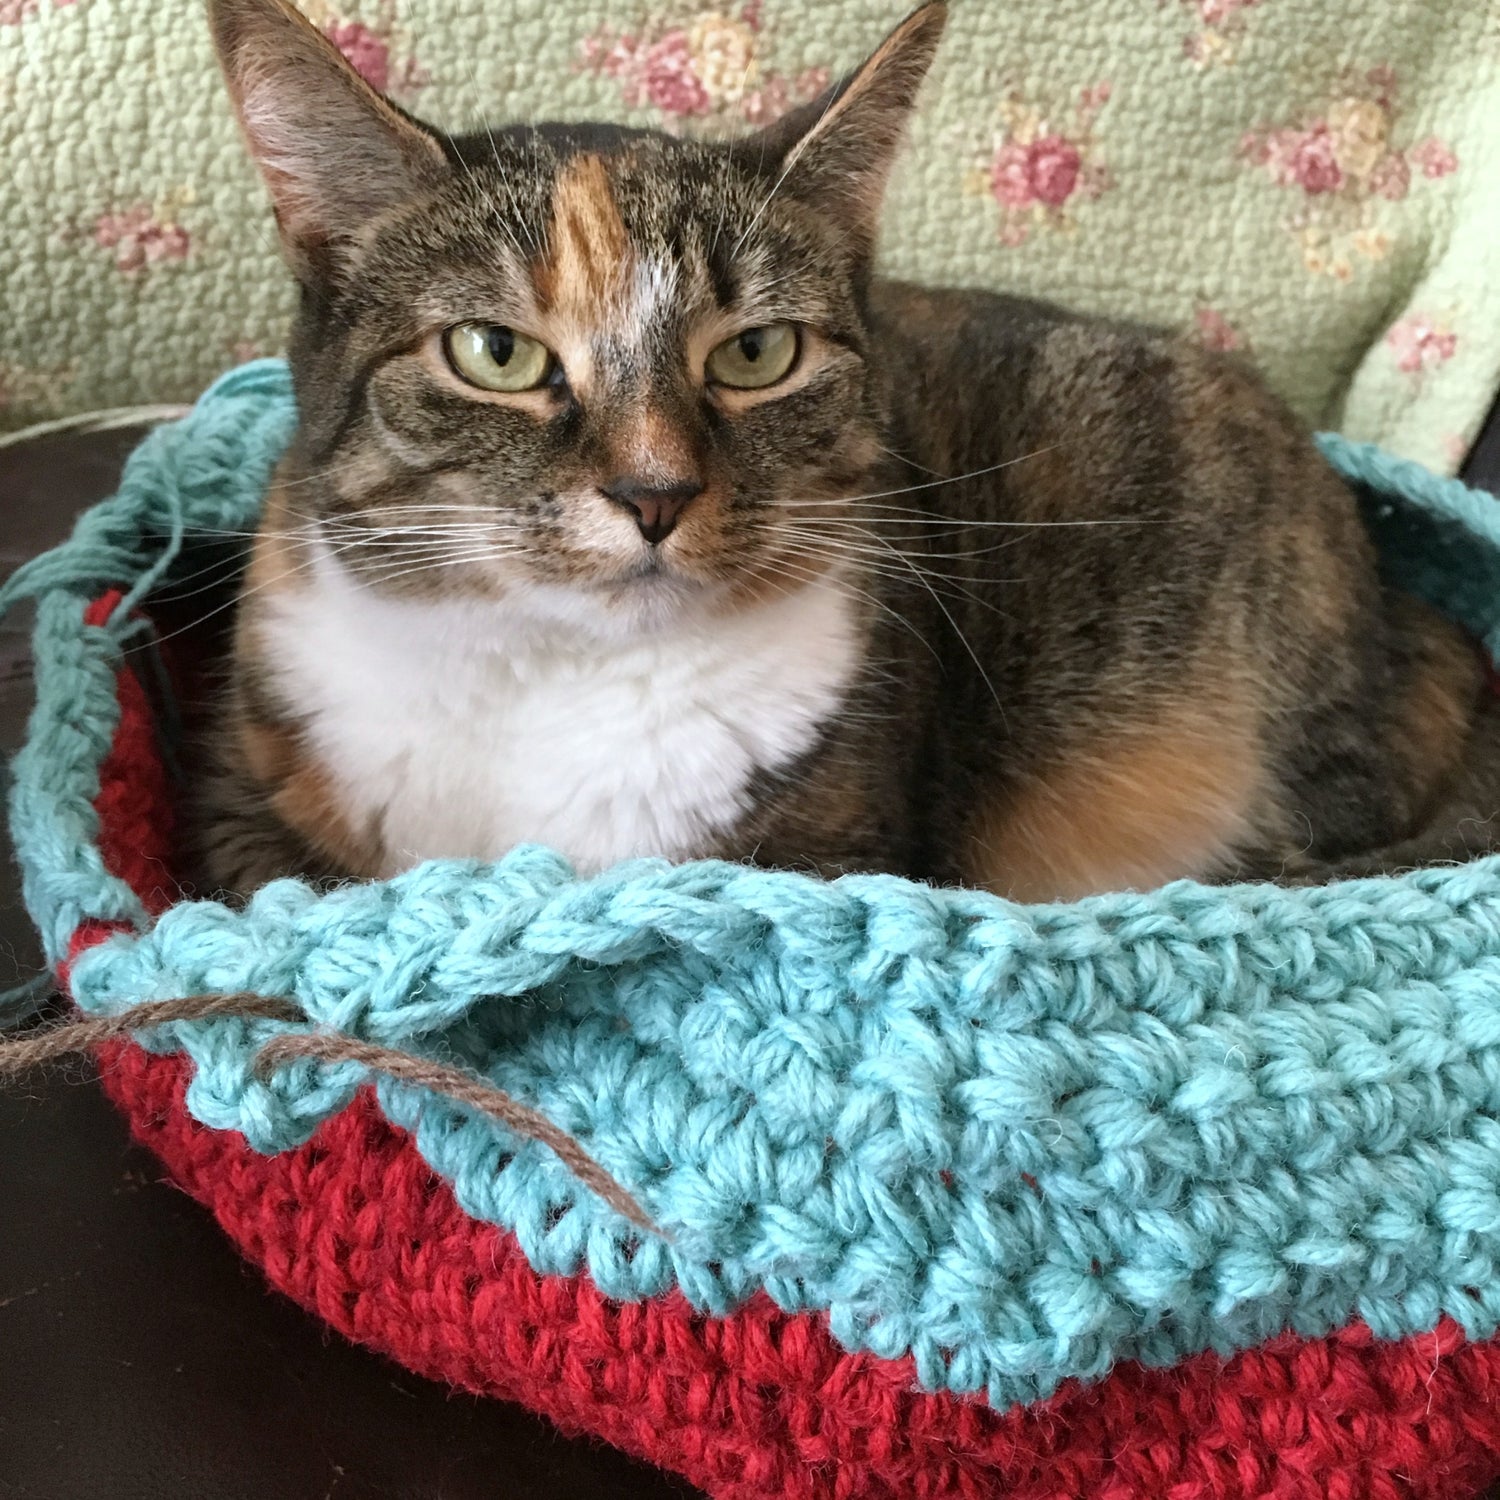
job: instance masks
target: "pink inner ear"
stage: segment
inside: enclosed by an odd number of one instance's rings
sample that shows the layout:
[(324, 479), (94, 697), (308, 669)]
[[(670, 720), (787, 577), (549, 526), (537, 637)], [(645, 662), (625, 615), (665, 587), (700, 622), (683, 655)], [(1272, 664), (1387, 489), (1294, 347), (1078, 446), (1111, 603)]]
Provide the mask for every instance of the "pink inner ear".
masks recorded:
[(280, 229), (293, 254), (349, 238), (371, 219), (407, 201), (446, 166), (446, 157), (434, 136), (392, 107), (366, 77), (388, 83), (388, 59), (372, 49), (377, 39), (357, 22), (320, 30), (293, 7), (262, 0), (213, 0), (209, 10), (221, 61), (252, 154), (272, 196)]
[(884, 189), (922, 83), (932, 63), (946, 23), (947, 7), (941, 3), (929, 3), (910, 13), (847, 81), (840, 96), (825, 107), (811, 109), (802, 134), (789, 144), (785, 168), (816, 183), (818, 198), (839, 210), (858, 231), (873, 236)]

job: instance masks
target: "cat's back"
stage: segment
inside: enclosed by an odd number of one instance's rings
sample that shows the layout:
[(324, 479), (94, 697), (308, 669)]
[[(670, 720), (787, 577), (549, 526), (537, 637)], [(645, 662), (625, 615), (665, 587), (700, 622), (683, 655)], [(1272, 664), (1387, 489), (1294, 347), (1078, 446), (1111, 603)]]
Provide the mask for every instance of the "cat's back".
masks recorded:
[[(1088, 317), (1040, 300), (976, 290), (925, 288), (898, 281), (878, 281), (870, 298), (893, 431), (914, 463), (944, 475), (978, 474), (976, 483), (938, 486), (927, 499), (934, 508), (966, 518), (1048, 522), (1145, 521), (1172, 525), (1177, 543), (1211, 538), (1214, 546), (1260, 547), (1280, 529), (1301, 532), (1312, 526), (1328, 543), (1363, 554), (1367, 546), (1352, 494), (1319, 455), (1306, 426), (1242, 358), (1207, 349), (1170, 331), (1145, 324)], [(1095, 536), (1092, 546), (1159, 552), (1155, 539), (1133, 527), (1115, 537)], [(1068, 549), (1085, 543), (1075, 534)]]
[[(997, 747), (975, 778), (993, 789), (987, 811), (956, 829), (948, 842), (988, 851), (959, 878), (1031, 895), (1157, 883), (1171, 869), (1280, 869), (1302, 841), (1318, 850), (1375, 846), (1408, 821), (1433, 777), (1403, 748), (1421, 691), (1447, 710), (1467, 697), (1472, 673), (1462, 645), (1442, 623), (1385, 601), (1355, 496), (1321, 457), (1309, 431), (1247, 364), (1152, 327), (1084, 318), (1029, 299), (883, 283), (871, 292), (896, 444), (914, 471), (914, 498), (953, 526), (933, 533), (963, 553), (963, 585), (999, 611), (953, 606), (1006, 705), (1003, 718), (976, 695), (968, 741)], [(1140, 862), (1123, 873), (1090, 863), (1102, 828), (1114, 856), (1129, 842)], [(1011, 774), (1016, 764), (1051, 768), (1034, 784)]]
[(1309, 641), (1332, 649), (1374, 605), (1375, 558), (1353, 494), (1321, 457), (1307, 428), (1246, 363), (1151, 326), (1082, 317), (1040, 301), (975, 291), (927, 289), (886, 281), (872, 291), (894, 436), (920, 480), (913, 498), (951, 522), (978, 575), (990, 580), (1021, 629), (1029, 670), (1041, 680), (1109, 679), (1122, 685), (1160, 674), (1164, 665), (1218, 651), (1220, 672), (1272, 659), (1279, 674), (1304, 681), (1310, 668)]
[(871, 316), (895, 421), (915, 436), (950, 445), (1050, 435), (1074, 443), (1112, 438), (1121, 458), (1183, 445), (1215, 414), (1236, 413), (1242, 422), (1310, 447), (1300, 423), (1267, 388), (1246, 361), (1205, 348), (1168, 330), (1148, 324), (1088, 316), (1043, 300), (977, 289), (931, 288), (896, 280), (878, 280), (871, 287)]

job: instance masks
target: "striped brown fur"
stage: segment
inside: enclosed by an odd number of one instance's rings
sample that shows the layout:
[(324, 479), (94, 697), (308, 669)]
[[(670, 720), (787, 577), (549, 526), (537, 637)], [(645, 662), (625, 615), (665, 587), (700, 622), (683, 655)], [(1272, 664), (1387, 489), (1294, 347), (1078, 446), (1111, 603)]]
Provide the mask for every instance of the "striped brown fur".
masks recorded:
[[(373, 598), (502, 608), (541, 597), (672, 659), (741, 615), (813, 586), (838, 590), (858, 640), (858, 664), (798, 752), (749, 769), (732, 818), (661, 853), (733, 857), (824, 872), (883, 869), (1040, 900), (1185, 876), (1301, 878), (1489, 844), (1488, 822), (1490, 733), (1476, 654), (1451, 625), (1382, 585), (1354, 496), (1320, 459), (1306, 430), (1243, 364), (1148, 328), (1096, 321), (1028, 300), (884, 282), (871, 264), (882, 186), (944, 19), (941, 4), (923, 6), (829, 96), (744, 141), (716, 144), (603, 126), (511, 126), (449, 139), (379, 101), (279, 0), (213, 0), (221, 56), (274, 195), (304, 296), (291, 352), (303, 422), (268, 506), (240, 607), (232, 675), (203, 788), (206, 878), (240, 891), (280, 873), (387, 874), (414, 854), (388, 827), (403, 808), (361, 797), (320, 708), (280, 661), (272, 616), (331, 567)], [(444, 356), (443, 329), (471, 319), (526, 332), (554, 350), (556, 378), (523, 393), (472, 389)], [(723, 390), (705, 375), (706, 351), (745, 328), (783, 322), (799, 329), (798, 359), (772, 388)], [(649, 734), (598, 769), (640, 801), (641, 827), (677, 787)], [(692, 492), (668, 539), (644, 543), (611, 488), (620, 478)], [(414, 797), (459, 752), (437, 739), (401, 772)], [(471, 516), (471, 543), (434, 564), (434, 516)], [(593, 788), (558, 786), (560, 806)]]

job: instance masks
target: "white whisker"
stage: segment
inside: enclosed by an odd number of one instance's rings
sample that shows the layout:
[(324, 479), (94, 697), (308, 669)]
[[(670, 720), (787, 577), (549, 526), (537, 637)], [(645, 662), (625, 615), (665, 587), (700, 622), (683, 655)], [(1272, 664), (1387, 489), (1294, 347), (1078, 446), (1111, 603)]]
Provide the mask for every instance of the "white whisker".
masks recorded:
[(778, 560), (775, 564), (761, 564), (761, 571), (766, 574), (785, 576), (804, 586), (810, 583), (826, 583), (849, 595), (860, 599), (890, 616), (911, 633), (936, 660), (941, 661), (938, 653), (921, 633), (907, 618), (884, 601), (861, 589), (835, 574), (831, 575), (826, 571)]
[(836, 101), (836, 94), (831, 90), (817, 120), (789, 152), (781, 172), (731, 251), (731, 258), (738, 253), (745, 241), (754, 230), (800, 158), (803, 144), (815, 134)]
[[(401, 567), (402, 571), (394, 574), (373, 569), (362, 570), (361, 582), (383, 584), (410, 571), (420, 571), (423, 566), (437, 567), (462, 562), (482, 561), (516, 554), (524, 549), (490, 546), (455, 555), (452, 548), (432, 543), (389, 561), (387, 568)], [(161, 645), (189, 631), (198, 629), (227, 610), (234, 608), (263, 591), (284, 586), (287, 580), (311, 571), (316, 565), (317, 559), (308, 559), (287, 571), (257, 585), (239, 590), (221, 604), (168, 633), (155, 636), (140, 645), (127, 647), (127, 651)], [(433, 548), (433, 561), (411, 566), (413, 556), (426, 557), (428, 547)], [(331, 547), (330, 552), (338, 553), (346, 549)]]

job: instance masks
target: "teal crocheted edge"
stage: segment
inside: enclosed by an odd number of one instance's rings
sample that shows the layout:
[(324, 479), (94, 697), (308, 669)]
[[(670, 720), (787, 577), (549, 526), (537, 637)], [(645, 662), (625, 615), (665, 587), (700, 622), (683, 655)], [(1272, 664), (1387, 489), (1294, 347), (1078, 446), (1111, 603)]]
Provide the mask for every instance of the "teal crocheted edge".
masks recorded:
[[(293, 996), (316, 1025), (468, 1062), (575, 1134), (674, 1237), (644, 1239), (574, 1181), (548, 1152), (419, 1089), (379, 1081), (378, 1099), (472, 1215), (510, 1229), (539, 1273), (588, 1273), (608, 1296), (630, 1301), (679, 1287), (700, 1310), (721, 1315), (762, 1289), (786, 1310), (820, 1309), (845, 1347), (914, 1360), (924, 1387), (985, 1392), (998, 1408), (1048, 1395), (1067, 1377), (1096, 1378), (1123, 1357), (1168, 1364), (1207, 1348), (1229, 1354), (1286, 1329), (1317, 1336), (1361, 1317), (1382, 1337), (1403, 1337), (1452, 1315), (1472, 1338), (1492, 1335), (1500, 1314), (1500, 860), (1307, 891), (1190, 885), (1041, 908), (879, 876), (829, 882), (724, 864), (634, 863), (582, 881), (553, 853), (525, 848), (492, 865), (433, 861), (393, 880), (318, 894), (294, 881), (267, 886), (243, 911), (184, 901), (152, 923), (101, 863), (91, 802), (115, 715), (113, 678), (132, 629), (128, 606), (165, 573), (188, 528), (244, 530), (295, 423), (285, 367), (258, 361), (215, 384), (188, 419), (153, 435), (130, 461), (117, 495), (83, 517), (73, 539), (17, 575), (0, 599), (37, 594), (37, 707), (16, 770), (10, 810), (29, 905), (55, 961), (84, 920), (124, 921), (138, 929), (84, 952), (70, 974), (75, 999), (100, 1014), (185, 994), (247, 990)], [(1403, 539), (1391, 563), (1490, 639), (1496, 601), (1472, 580), (1499, 558), (1500, 506), (1374, 450), (1323, 437), (1329, 459), (1368, 488), (1373, 528)], [(144, 1043), (191, 1057), (190, 1112), (268, 1152), (300, 1144), (366, 1080), (361, 1069), (300, 1063), (262, 1082), (249, 1061), (276, 1023), (232, 1021), (162, 1027)], [(104, 627), (81, 624), (86, 600), (119, 585), (131, 591)]]

